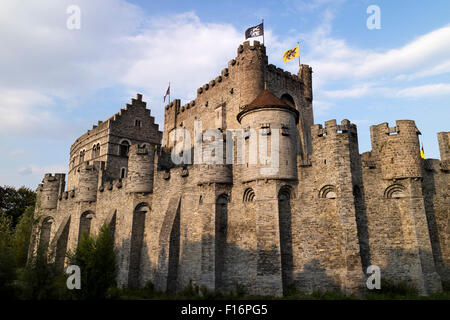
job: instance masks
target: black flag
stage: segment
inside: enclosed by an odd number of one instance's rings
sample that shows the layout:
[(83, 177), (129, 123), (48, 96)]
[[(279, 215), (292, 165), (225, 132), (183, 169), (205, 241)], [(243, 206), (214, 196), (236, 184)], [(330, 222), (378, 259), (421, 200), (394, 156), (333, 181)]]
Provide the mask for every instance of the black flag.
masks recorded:
[(245, 37), (246, 39), (260, 36), (264, 35), (264, 30), (263, 23), (253, 27), (248, 28), (245, 33)]

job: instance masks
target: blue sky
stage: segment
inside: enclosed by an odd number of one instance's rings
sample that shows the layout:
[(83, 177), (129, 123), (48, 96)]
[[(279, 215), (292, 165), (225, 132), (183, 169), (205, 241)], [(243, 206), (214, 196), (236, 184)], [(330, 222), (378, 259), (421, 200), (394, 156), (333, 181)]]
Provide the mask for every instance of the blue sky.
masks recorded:
[[(393, 126), (396, 119), (414, 119), (422, 133), (421, 139), (427, 157), (439, 158), (436, 132), (448, 131), (450, 85), (450, 1), (367, 1), (363, 0), (263, 1), (197, 1), (53, 0), (29, 1), (7, 0), (0, 4), (0, 115), (0, 185), (27, 186), (35, 188), (46, 172), (66, 172), (70, 144), (99, 120), (104, 120), (119, 110), (138, 92), (142, 93), (158, 123), (163, 124), (163, 95), (170, 80), (173, 97), (187, 102), (195, 97), (196, 88), (214, 78), (236, 54), (236, 49), (244, 40), (244, 30), (265, 19), (266, 44), (270, 62), (293, 73), (297, 72), (297, 62), (282, 63), (282, 52), (301, 42), (301, 60), (313, 68), (315, 123), (322, 123), (329, 119), (348, 119), (358, 125), (360, 152), (370, 151), (369, 125), (387, 122)], [(66, 26), (68, 5), (77, 5), (81, 11), (81, 29), (69, 30)], [(365, 22), (370, 15), (365, 11), (369, 5), (378, 5), (381, 11), (381, 29), (369, 30)]]

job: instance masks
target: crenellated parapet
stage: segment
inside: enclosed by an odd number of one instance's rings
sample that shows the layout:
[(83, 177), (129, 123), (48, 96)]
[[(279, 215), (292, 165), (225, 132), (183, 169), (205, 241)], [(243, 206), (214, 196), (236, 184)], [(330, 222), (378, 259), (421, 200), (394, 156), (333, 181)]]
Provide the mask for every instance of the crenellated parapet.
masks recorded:
[(440, 165), (441, 170), (446, 172), (450, 171), (450, 132), (440, 132), (436, 135), (438, 136), (438, 140), (441, 160)]
[(65, 174), (59, 173), (54, 175), (50, 173), (46, 173), (42, 182), (38, 187), (37, 191), (37, 195), (40, 203), (40, 207), (43, 209), (56, 209), (58, 201), (59, 196), (64, 192), (65, 186)]
[(313, 167), (322, 172), (329, 172), (333, 175), (337, 173), (336, 169), (342, 170), (346, 171), (355, 166), (355, 162), (359, 162), (357, 131), (356, 125), (344, 118), (339, 125), (334, 119), (325, 122), (325, 127), (320, 124), (316, 124), (311, 127), (312, 145), (312, 153), (311, 160)]
[(390, 179), (411, 178), (422, 177), (422, 171), (419, 140), (417, 136), (421, 134), (417, 128), (415, 122), (411, 120), (397, 120), (395, 127), (389, 127), (388, 123), (384, 123), (370, 127), (372, 143), (372, 152), (380, 164), (383, 179)]
[(92, 164), (85, 162), (78, 170), (79, 177), (78, 192), (78, 196), (77, 200), (85, 202), (88, 201), (96, 201), (97, 197), (97, 191), (99, 178), (99, 174), (100, 170), (104, 170), (104, 162), (95, 162)]
[(325, 128), (320, 124), (313, 125), (311, 129), (311, 133), (313, 138), (329, 136), (335, 136), (338, 134), (343, 134), (348, 133), (353, 134), (357, 134), (356, 124), (351, 123), (348, 119), (342, 120), (340, 125), (337, 124), (336, 120), (330, 120), (325, 123)]

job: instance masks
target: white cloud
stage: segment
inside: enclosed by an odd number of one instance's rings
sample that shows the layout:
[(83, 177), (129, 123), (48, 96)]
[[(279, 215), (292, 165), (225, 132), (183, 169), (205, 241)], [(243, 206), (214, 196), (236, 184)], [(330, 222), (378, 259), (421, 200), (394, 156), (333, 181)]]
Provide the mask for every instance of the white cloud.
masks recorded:
[(195, 97), (196, 89), (205, 83), (219, 75), (221, 70), (227, 66), (227, 61), (235, 57), (237, 47), (242, 41), (242, 34), (229, 24), (202, 23), (198, 17), (192, 12), (156, 18), (149, 20), (145, 28), (137, 35), (128, 39), (129, 46), (133, 48), (134, 63), (120, 79), (121, 82), (130, 87), (143, 88), (152, 93), (160, 100), (165, 91), (168, 82), (171, 81), (172, 94), (185, 99), (191, 99)]
[(396, 94), (399, 97), (417, 98), (435, 96), (450, 95), (450, 83), (441, 83), (437, 84), (431, 84), (411, 87), (399, 90)]
[(12, 151), (8, 153), (8, 156), (13, 158), (18, 157), (24, 157), (30, 154), (26, 151), (21, 149), (16, 149), (18, 150), (12, 150)]
[(39, 133), (40, 128), (46, 128), (46, 124), (50, 126), (57, 121), (52, 114), (49, 107), (51, 107), (53, 103), (50, 98), (40, 93), (31, 90), (9, 89), (0, 89), (0, 114), (3, 114), (0, 118), (0, 134), (4, 135), (16, 133), (26, 134)]
[(46, 166), (40, 166), (32, 164), (25, 167), (19, 168), (16, 172), (22, 175), (33, 175), (39, 177), (45, 176), (44, 175), (44, 174), (49, 173), (66, 173), (67, 169), (67, 165), (63, 164), (58, 164)]
[(308, 53), (304, 59), (312, 66), (321, 85), (325, 85), (328, 81), (341, 80), (359, 82), (365, 79), (375, 79), (386, 78), (390, 80), (409, 80), (441, 74), (450, 73), (450, 24), (421, 36), (400, 47), (379, 52), (372, 49), (364, 49), (352, 46), (343, 39), (335, 39), (330, 36), (332, 15), (330, 15), (318, 29), (310, 35), (306, 35), (312, 49)]

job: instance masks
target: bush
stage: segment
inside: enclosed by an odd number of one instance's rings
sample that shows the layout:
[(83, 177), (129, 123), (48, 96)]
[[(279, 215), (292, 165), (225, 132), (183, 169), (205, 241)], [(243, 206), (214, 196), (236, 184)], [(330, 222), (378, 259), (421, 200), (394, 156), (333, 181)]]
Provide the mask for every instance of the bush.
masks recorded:
[(18, 297), (22, 299), (41, 300), (70, 299), (71, 295), (66, 286), (66, 277), (64, 273), (56, 270), (55, 265), (47, 262), (47, 249), (43, 246), (38, 246), (36, 254), (29, 262), (26, 267), (18, 270), (19, 278), (19, 292)]
[(74, 290), (76, 297), (82, 299), (104, 299), (108, 297), (108, 290), (116, 286), (116, 277), (117, 273), (116, 258), (117, 253), (114, 247), (114, 239), (110, 227), (105, 223), (100, 230), (98, 236), (92, 237), (85, 233), (82, 236), (78, 247), (73, 254), (69, 253), (69, 258), (70, 264), (79, 266), (81, 271), (81, 290)]

